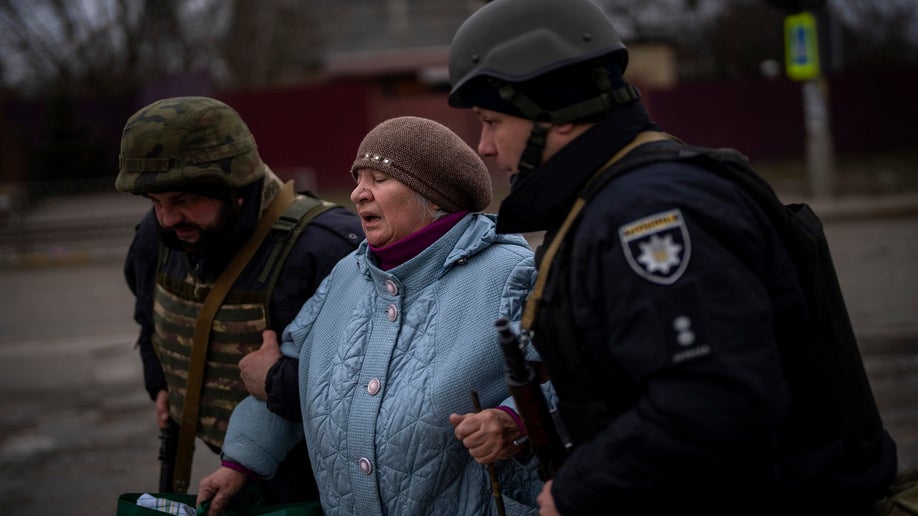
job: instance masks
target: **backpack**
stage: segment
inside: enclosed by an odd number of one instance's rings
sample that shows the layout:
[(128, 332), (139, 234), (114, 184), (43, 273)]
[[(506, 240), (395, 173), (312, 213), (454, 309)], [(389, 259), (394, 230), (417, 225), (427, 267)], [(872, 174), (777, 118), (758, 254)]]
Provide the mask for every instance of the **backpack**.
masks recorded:
[(883, 432), (881, 420), (861, 357), (820, 219), (806, 203), (784, 204), (765, 180), (749, 166), (747, 158), (734, 149), (714, 149), (687, 145), (669, 139), (648, 143), (637, 147), (594, 177), (580, 196), (587, 201), (606, 184), (625, 173), (662, 161), (691, 163), (738, 184), (765, 212), (780, 236), (795, 264), (809, 314), (806, 319), (801, 318), (802, 327), (798, 327), (799, 337), (788, 342), (778, 342), (779, 350), (792, 397), (788, 424), (781, 447), (790, 452), (842, 439), (848, 458), (855, 464), (868, 463), (877, 456)]

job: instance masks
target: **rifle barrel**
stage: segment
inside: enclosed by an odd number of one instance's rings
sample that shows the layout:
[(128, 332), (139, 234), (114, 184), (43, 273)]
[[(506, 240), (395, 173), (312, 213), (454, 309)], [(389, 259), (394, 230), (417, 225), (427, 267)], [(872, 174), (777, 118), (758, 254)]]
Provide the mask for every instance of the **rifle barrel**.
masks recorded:
[(511, 330), (507, 319), (499, 318), (495, 325), (499, 334), (499, 341), (505, 360), (506, 382), (527, 432), (528, 440), (540, 464), (540, 475), (544, 481), (552, 478), (566, 456), (567, 452), (547, 404), (535, 371), (525, 359), (519, 339), (515, 333)]

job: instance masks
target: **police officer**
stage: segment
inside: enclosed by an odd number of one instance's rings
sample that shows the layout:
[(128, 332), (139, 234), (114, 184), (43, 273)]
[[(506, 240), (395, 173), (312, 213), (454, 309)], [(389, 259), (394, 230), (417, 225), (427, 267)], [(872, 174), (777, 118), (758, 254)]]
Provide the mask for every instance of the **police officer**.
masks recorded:
[[(295, 194), (290, 183), (285, 185), (261, 160), (252, 133), (236, 111), (221, 101), (201, 96), (160, 99), (131, 115), (123, 130), (116, 189), (149, 198), (153, 207), (138, 225), (126, 259), (124, 274), (136, 299), (134, 317), (141, 327), (138, 343), (144, 367), (145, 387), (156, 404), (157, 421), (162, 430), (184, 420), (197, 421), (196, 432), (185, 438), (193, 442), (195, 434), (219, 454), (230, 412), (247, 393), (237, 365), (244, 355), (259, 348), (264, 330), (282, 331), (335, 263), (355, 248), (363, 236), (359, 220), (350, 210), (326, 203), (312, 195)], [(270, 480), (254, 479), (263, 500), (272, 504), (319, 498), (302, 442), (288, 457), (279, 474)], [(207, 299), (236, 256), (251, 248), (250, 257), (236, 259), (243, 265), (237, 276), (222, 279), (229, 287), (209, 325), (205, 325), (203, 342), (195, 341), (196, 325)], [(193, 374), (192, 348), (206, 345), (206, 364)], [(175, 491), (186, 491), (190, 457), (185, 473), (176, 472)], [(188, 386), (200, 381), (199, 396), (186, 397)], [(184, 451), (179, 439), (179, 464)], [(197, 414), (185, 411), (197, 404)], [(189, 381), (196, 373), (200, 380)]]
[(896, 474), (895, 444), (881, 427), (870, 434), (870, 446), (850, 451), (834, 433), (800, 425), (793, 415), (818, 408), (819, 399), (803, 407), (785, 378), (789, 367), (815, 372), (822, 364), (810, 362), (785, 363), (778, 346), (795, 346), (801, 339), (794, 323), (805, 315), (805, 299), (792, 259), (766, 215), (738, 185), (692, 163), (666, 161), (640, 167), (586, 193), (591, 176), (635, 150), (672, 139), (651, 121), (635, 89), (623, 79), (629, 53), (601, 9), (589, 0), (493, 0), (471, 15), (456, 32), (449, 54), (450, 106), (472, 109), (482, 123), (478, 151), (511, 176), (511, 189), (499, 208), (498, 232), (547, 231), (538, 255), (540, 283), (527, 303), (534, 316), (523, 321), (524, 333), (539, 351), (560, 400), (559, 409), (573, 448), (539, 498), (541, 514), (654, 514), (672, 510), (706, 513), (787, 513), (804, 508), (864, 515)]

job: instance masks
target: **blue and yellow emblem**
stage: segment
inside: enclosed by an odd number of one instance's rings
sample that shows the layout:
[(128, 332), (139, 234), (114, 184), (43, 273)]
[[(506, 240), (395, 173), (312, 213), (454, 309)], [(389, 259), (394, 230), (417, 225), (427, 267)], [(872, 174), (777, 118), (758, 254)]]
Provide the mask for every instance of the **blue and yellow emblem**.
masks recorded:
[(672, 284), (679, 279), (687, 267), (691, 249), (689, 235), (680, 210), (676, 209), (655, 214), (633, 221), (619, 227), (619, 234), (626, 260), (637, 274), (655, 283), (666, 285)]

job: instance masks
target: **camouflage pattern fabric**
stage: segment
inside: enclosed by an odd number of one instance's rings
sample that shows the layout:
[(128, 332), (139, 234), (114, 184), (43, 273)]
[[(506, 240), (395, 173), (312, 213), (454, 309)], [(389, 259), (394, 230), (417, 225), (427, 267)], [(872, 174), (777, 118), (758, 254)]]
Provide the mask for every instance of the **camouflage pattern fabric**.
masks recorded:
[(259, 219), (268, 208), (283, 187), (283, 183), (266, 164), (264, 170), (264, 174), (265, 178), (263, 183), (260, 201), (260, 210), (258, 216)]
[(236, 111), (225, 103), (206, 97), (178, 97), (160, 100), (141, 109), (129, 118), (123, 130), (119, 160), (119, 173), (116, 179), (116, 190), (138, 194), (168, 191), (181, 191), (182, 187), (190, 183), (215, 185), (235, 189), (249, 184), (264, 176), (265, 166), (258, 153), (255, 140), (248, 127)]
[[(205, 442), (216, 447), (221, 447), (232, 409), (249, 394), (240, 378), (238, 362), (243, 356), (258, 349), (261, 344), (261, 332), (267, 328), (264, 298), (265, 292), (237, 292), (221, 306), (214, 319), (204, 372), (203, 388), (201, 394), (197, 434)], [(153, 341), (167, 381), (171, 416), (179, 422), (182, 418), (194, 333), (195, 321), (212, 286), (195, 283), (189, 276), (183, 284), (174, 278), (160, 277), (157, 282), (154, 300), (154, 319), (156, 330)]]

